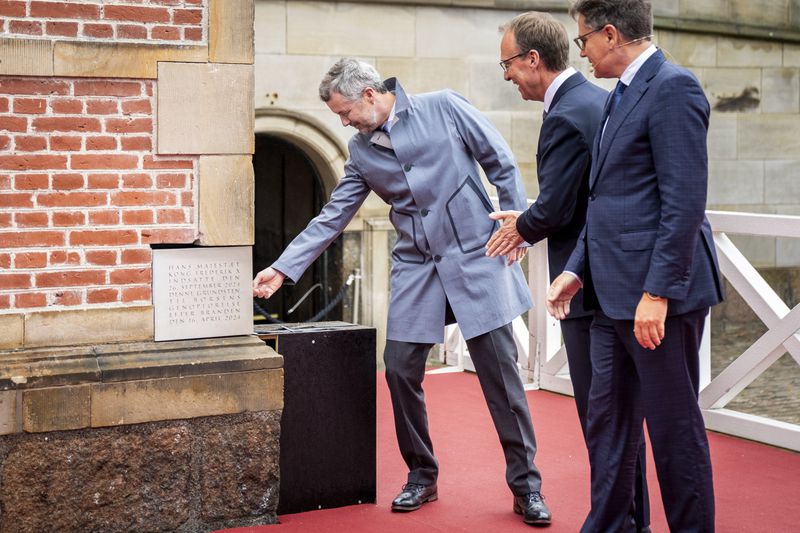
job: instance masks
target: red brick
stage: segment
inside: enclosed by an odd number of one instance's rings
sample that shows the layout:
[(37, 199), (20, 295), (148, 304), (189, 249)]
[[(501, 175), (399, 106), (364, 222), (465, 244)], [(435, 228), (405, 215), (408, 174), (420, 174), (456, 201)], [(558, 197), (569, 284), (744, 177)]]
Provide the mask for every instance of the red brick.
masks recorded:
[(15, 255), (15, 268), (21, 269), (40, 268), (47, 266), (47, 252), (28, 252), (26, 253), (19, 253)]
[(147, 39), (147, 27), (140, 25), (127, 25), (119, 25), (117, 28), (117, 37), (121, 39)]
[(25, 193), (0, 193), (0, 208), (28, 208), (33, 207), (33, 198), (31, 194)]
[(157, 178), (157, 188), (184, 188), (186, 185), (186, 174), (160, 174)]
[(0, 228), (7, 228), (11, 227), (13, 218), (12, 219), (12, 214), (7, 212), (3, 213), (4, 212), (0, 212)]
[(77, 96), (117, 96), (121, 97), (130, 96), (136, 96), (141, 94), (141, 83), (137, 82), (113, 81), (76, 81), (74, 85), (74, 94)]
[(187, 27), (183, 29), (184, 33), (184, 40), (189, 41), (202, 41), (203, 35), (202, 28), (191, 27)]
[(107, 193), (85, 192), (65, 192), (63, 193), (40, 193), (37, 198), (38, 204), (43, 207), (83, 207), (102, 206), (107, 204)]
[(87, 37), (104, 38), (109, 38), (113, 37), (113, 27), (108, 24), (92, 24), (86, 23), (83, 27), (83, 35)]
[(154, 223), (153, 210), (129, 210), (122, 212), (122, 222), (126, 225), (145, 225)]
[(162, 224), (182, 224), (187, 222), (185, 213), (183, 209), (159, 209), (157, 212), (157, 223)]
[(140, 249), (126, 249), (122, 250), (121, 263), (124, 264), (150, 264), (152, 255), (150, 248), (144, 248)]
[(15, 295), (15, 301), (14, 306), (17, 308), (28, 308), (45, 307), (47, 304), (46, 293), (22, 293)]
[(93, 189), (114, 189), (119, 187), (119, 174), (89, 174), (88, 179), (88, 188)]
[(152, 142), (150, 137), (121, 137), (121, 149), (124, 151), (145, 151), (149, 152), (152, 151)]
[(34, 231), (26, 232), (15, 230), (14, 231), (5, 233), (0, 233), (0, 248), (47, 246), (63, 246), (65, 241), (63, 232), (59, 231)]
[(28, 118), (24, 117), (8, 116), (2, 116), (0, 119), (0, 130), (4, 130), (8, 132), (13, 132), (24, 133), (28, 131)]
[(184, 3), (188, 5), (191, 4), (198, 5), (202, 5), (202, 4), (204, 0), (184, 0)]
[(20, 155), (16, 156), (0, 156), (0, 169), (4, 169), (21, 171), (36, 170), (66, 169), (67, 158), (65, 156), (47, 155)]
[(76, 117), (42, 117), (33, 119), (32, 124), (33, 129), (37, 131), (48, 132), (53, 132), (57, 131), (64, 132), (101, 132), (101, 126), (100, 120), (96, 118)]
[(24, 190), (49, 189), (49, 175), (45, 174), (17, 174), (14, 179), (14, 185), (16, 190)]
[(106, 115), (118, 113), (118, 100), (109, 100), (88, 100), (86, 106), (86, 112), (89, 114)]
[(152, 97), (154, 94), (154, 88), (153, 90), (154, 85), (153, 82), (146, 81), (142, 83), (144, 83), (145, 91), (146, 95)]
[(53, 227), (66, 227), (83, 226), (86, 222), (86, 217), (84, 213), (79, 211), (69, 211), (65, 212), (56, 212), (52, 214)]
[(143, 169), (193, 169), (193, 161), (187, 160), (166, 159), (156, 160), (151, 156), (144, 156)]
[(120, 220), (120, 213), (116, 210), (103, 210), (99, 211), (89, 211), (89, 223), (92, 225), (118, 225)]
[(122, 301), (128, 303), (126, 302), (141, 301), (149, 301), (151, 298), (151, 289), (148, 285), (143, 287), (133, 287), (123, 288), (122, 293)]
[(9, 103), (9, 99), (4, 97), (3, 97), (1, 98), (0, 99), (0, 113), (4, 113), (8, 112), (10, 108)]
[(119, 293), (117, 289), (94, 289), (96, 290), (89, 289), (87, 295), (87, 303), (109, 303), (118, 301)]
[(94, 136), (92, 137), (87, 137), (86, 144), (86, 150), (117, 150), (117, 140), (115, 137), (107, 136)]
[(95, 265), (112, 266), (117, 264), (117, 252), (113, 250), (94, 250), (86, 252), (86, 259), (87, 263)]
[(122, 112), (127, 115), (128, 114), (148, 114), (148, 115), (152, 113), (152, 107), (150, 99), (140, 99), (138, 100), (130, 100), (122, 102)]
[(85, 270), (83, 271), (45, 272), (36, 273), (36, 287), (59, 287), (76, 286), (99, 285), (105, 283), (105, 271)]
[(59, 98), (51, 100), (51, 107), (54, 113), (67, 114), (78, 114), (83, 112), (83, 103), (81, 100), (65, 98)]
[(32, 227), (47, 227), (49, 223), (48, 213), (44, 212), (16, 212), (14, 217), (17, 227), (23, 228)]
[(87, 245), (92, 246), (105, 246), (103, 245), (114, 246), (136, 244), (138, 240), (137, 232), (133, 230), (123, 229), (118, 230), (79, 231), (73, 231), (70, 235), (69, 241), (70, 245), (77, 246)]
[(203, 10), (199, 9), (175, 9), (173, 13), (173, 22), (176, 24), (193, 24), (198, 25), (202, 23), (203, 17)]
[(23, 114), (42, 114), (46, 112), (47, 108), (47, 102), (45, 99), (19, 98), (14, 98), (14, 113)]
[(82, 292), (76, 291), (59, 291), (54, 294), (53, 305), (71, 306), (78, 305), (82, 304)]
[(50, 140), (50, 149), (53, 151), (80, 151), (82, 148), (82, 138), (77, 136), (53, 136)]
[(73, 37), (77, 36), (78, 30), (78, 24), (74, 22), (52, 21), (48, 21), (46, 24), (46, 34), (53, 36), (62, 36)]
[(0, 268), (9, 269), (11, 265), (11, 254), (9, 253), (0, 253)]
[(126, 175), (122, 175), (122, 189), (128, 189), (151, 188), (153, 183), (149, 174), (128, 174)]
[(10, 147), (10, 142), (11, 138), (8, 136), (4, 135), (0, 135), (0, 150), (4, 150)]
[(0, 190), (9, 190), (11, 187), (12, 180), (10, 175), (0, 175)]
[(190, 243), (194, 241), (196, 237), (195, 232), (193, 228), (168, 229), (154, 228), (149, 228), (141, 231), (142, 240), (142, 244), (175, 243)]
[(104, 11), (104, 17), (106, 20), (131, 21), (146, 23), (159, 22), (170, 22), (169, 9), (161, 8), (141, 7), (113, 5), (106, 5)]
[(46, 78), (0, 78), (0, 93), (6, 94), (19, 95), (23, 94), (28, 95), (68, 95), (70, 92), (70, 84), (67, 82), (54, 80)]
[(185, 207), (190, 207), (194, 206), (194, 191), (186, 191), (181, 193), (181, 205)]
[(31, 278), (30, 274), (18, 274), (0, 274), (0, 289), (16, 289), (31, 288)]
[(69, 265), (77, 265), (81, 263), (81, 259), (79, 253), (74, 251), (69, 251), (59, 250), (49, 252), (49, 264), (52, 266), (68, 264)]
[(76, 2), (58, 2), (32, 1), (30, 8), (30, 16), (34, 17), (51, 18), (86, 19), (100, 19), (100, 9), (98, 5)]
[(149, 118), (126, 118), (122, 119), (110, 118), (106, 120), (106, 131), (110, 133), (148, 133), (152, 132), (153, 128), (152, 120)]
[(26, 11), (25, 1), (3, 0), (0, 4), (0, 16), (15, 17), (25, 17)]
[[(131, 155), (104, 154), (102, 155), (75, 155), (71, 156), (71, 161), (70, 168), (75, 169), (93, 170), (94, 169), (100, 170), (105, 169), (135, 169), (138, 165), (138, 157)], [(0, 162), (0, 169), (2, 165)]]
[(173, 41), (180, 40), (181, 36), (181, 32), (179, 27), (171, 26), (154, 26), (151, 31), (151, 38), (154, 40), (162, 40)]
[(181, 4), (183, 0), (150, 0), (150, 4), (154, 4), (172, 6), (177, 6)]
[(43, 28), (41, 22), (35, 21), (29, 21), (11, 20), (9, 23), (9, 33), (16, 34), (39, 35), (43, 35)]
[(11, 300), (10, 295), (4, 294), (0, 294), (0, 309), (6, 309), (10, 308), (11, 302)]
[(152, 279), (151, 274), (152, 271), (150, 267), (144, 268), (120, 269), (110, 271), (109, 281), (113, 284), (123, 284), (128, 285), (135, 284), (150, 283)]
[(111, 194), (111, 199), (112, 205), (119, 206), (165, 206), (176, 205), (176, 196), (172, 193), (161, 191), (124, 191)]
[(82, 188), (84, 185), (84, 177), (80, 174), (54, 174), (52, 177), (52, 188), (54, 191), (63, 190), (69, 190)]
[(42, 136), (17, 136), (15, 139), (15, 149), (18, 151), (32, 152), (46, 150), (47, 148), (47, 138)]

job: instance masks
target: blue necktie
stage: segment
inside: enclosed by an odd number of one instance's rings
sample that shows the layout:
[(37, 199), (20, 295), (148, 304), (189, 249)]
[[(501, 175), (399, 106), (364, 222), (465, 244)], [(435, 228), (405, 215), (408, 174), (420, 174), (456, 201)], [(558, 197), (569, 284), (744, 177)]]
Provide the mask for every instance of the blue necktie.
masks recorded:
[(619, 103), (625, 90), (627, 86), (619, 80), (612, 95), (611, 105), (610, 106), (608, 116), (612, 114)]

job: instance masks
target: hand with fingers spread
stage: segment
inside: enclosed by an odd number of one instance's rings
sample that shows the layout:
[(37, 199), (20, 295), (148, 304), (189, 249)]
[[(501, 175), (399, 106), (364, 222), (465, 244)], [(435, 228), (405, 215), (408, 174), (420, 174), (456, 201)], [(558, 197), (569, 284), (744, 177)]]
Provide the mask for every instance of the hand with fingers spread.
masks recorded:
[(253, 295), (259, 297), (269, 299), (282, 285), (285, 278), (284, 274), (271, 267), (268, 267), (257, 274), (253, 281)]
[(520, 261), (524, 258), (528, 251), (528, 247), (519, 247), (514, 249), (506, 255), (508, 262), (508, 266), (511, 266), (515, 262)]
[(570, 314), (570, 302), (577, 292), (581, 289), (582, 285), (581, 281), (574, 275), (568, 272), (563, 272), (555, 279), (548, 290), (546, 301), (546, 308), (551, 315), (558, 320), (563, 320)]
[(636, 309), (634, 321), (634, 332), (637, 342), (643, 347), (647, 349), (654, 350), (660, 345), (665, 335), (665, 322), (668, 309), (668, 299), (661, 297), (653, 296), (647, 293), (644, 293)]
[(491, 237), (487, 243), (486, 248), (486, 255), (490, 257), (495, 257), (501, 255), (508, 256), (509, 260), (509, 264), (524, 257), (524, 253), (517, 260), (517, 254), (511, 256), (525, 241), (518, 232), (516, 228), (516, 222), (522, 211), (510, 211), (497, 211), (489, 214), (490, 219), (502, 221), (502, 225)]

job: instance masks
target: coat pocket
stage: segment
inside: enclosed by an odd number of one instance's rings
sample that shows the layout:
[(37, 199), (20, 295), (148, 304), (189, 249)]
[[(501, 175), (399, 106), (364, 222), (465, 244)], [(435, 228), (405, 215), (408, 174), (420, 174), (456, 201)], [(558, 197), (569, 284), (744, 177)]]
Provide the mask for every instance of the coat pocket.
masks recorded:
[(657, 237), (657, 230), (651, 230), (645, 231), (623, 233), (620, 236), (620, 246), (623, 251), (636, 251), (652, 249)]
[(462, 253), (471, 253), (484, 247), (498, 224), (487, 216), (493, 211), (492, 207), (482, 188), (471, 176), (467, 176), (457, 189), (446, 202), (446, 211), (455, 236)]
[(402, 212), (391, 209), (389, 215), (397, 234), (396, 242), (392, 252), (392, 256), (399, 261), (406, 263), (419, 264), (424, 264), (426, 261), (426, 257), (418, 243), (417, 228), (414, 217), (411, 213)]

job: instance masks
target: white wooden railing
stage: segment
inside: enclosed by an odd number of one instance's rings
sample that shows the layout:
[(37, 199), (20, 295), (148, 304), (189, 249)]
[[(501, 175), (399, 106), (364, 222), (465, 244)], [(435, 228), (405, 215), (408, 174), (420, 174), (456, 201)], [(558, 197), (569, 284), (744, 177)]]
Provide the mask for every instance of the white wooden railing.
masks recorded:
[[(800, 451), (800, 426), (764, 417), (733, 411), (725, 406), (786, 352), (800, 365), (800, 303), (790, 310), (727, 236), (732, 234), (774, 237), (800, 238), (800, 217), (707, 211), (713, 230), (721, 273), (768, 329), (765, 333), (711, 380), (710, 324), (706, 323), (705, 334), (701, 348), (701, 390), (699, 400), (708, 429)], [(546, 390), (572, 395), (566, 355), (557, 321), (548, 315), (543, 304), (549, 283), (546, 243), (541, 241), (531, 248), (528, 257), (528, 282), (535, 307), (529, 312), (527, 328), (521, 318), (515, 321), (514, 330), (519, 350), (519, 363), (521, 375), (528, 388)], [(441, 358), (450, 367), (439, 371), (473, 370), (468, 351), (456, 325), (446, 329)], [(800, 389), (797, 394), (800, 405)]]

